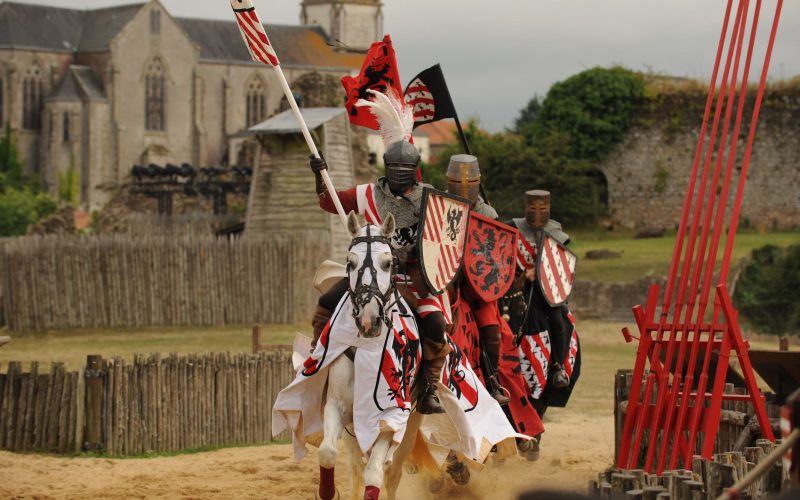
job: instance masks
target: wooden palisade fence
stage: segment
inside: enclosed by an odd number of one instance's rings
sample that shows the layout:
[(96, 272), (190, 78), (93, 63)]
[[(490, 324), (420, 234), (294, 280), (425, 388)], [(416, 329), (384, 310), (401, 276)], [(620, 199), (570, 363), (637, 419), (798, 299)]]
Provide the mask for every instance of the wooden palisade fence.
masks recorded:
[(62, 364), (53, 364), (47, 373), (42, 373), (35, 361), (28, 372), (24, 372), (19, 362), (10, 362), (5, 373), (0, 373), (0, 448), (13, 451), (41, 451), (64, 453), (95, 450), (114, 455), (133, 455), (240, 444), (253, 444), (271, 441), (271, 410), (277, 393), (291, 381), (294, 375), (290, 351), (274, 351), (255, 354), (192, 354), (184, 356), (136, 355), (131, 363), (119, 358), (104, 360), (97, 356), (89, 356), (86, 368), (76, 372), (67, 372)]
[(299, 230), (265, 237), (230, 239), (193, 235), (183, 237), (114, 235), (88, 237), (66, 236), (28, 237), (3, 242), (0, 246), (0, 287), (2, 291), (2, 314), (10, 330), (36, 330), (68, 328), (127, 327), (185, 325), (211, 325), (257, 323), (295, 323), (307, 320), (318, 296), (311, 279), (318, 264), (328, 257), (329, 245), (320, 231)]
[[(663, 471), (661, 475), (648, 473), (643, 469), (624, 469), (613, 468), (599, 474), (598, 480), (589, 481), (589, 495), (606, 498), (673, 499), (671, 500), (715, 499), (761, 464), (765, 472), (740, 492), (740, 498), (764, 499), (779, 493), (788, 486), (790, 478), (790, 464), (780, 462), (768, 463), (769, 455), (781, 441), (774, 443), (766, 439), (759, 439), (760, 429), (751, 404), (746, 401), (724, 401), (715, 442), (713, 459), (700, 458), (700, 444), (696, 447), (691, 470), (685, 469)], [(619, 450), (619, 442), (628, 402), (633, 373), (628, 369), (617, 370), (615, 380), (615, 450)], [(767, 402), (767, 414), (774, 429), (778, 432), (783, 406)], [(740, 394), (745, 390), (729, 383), (724, 386), (726, 394)], [(646, 431), (643, 446), (647, 446), (651, 436)], [(793, 405), (800, 407), (800, 390)]]

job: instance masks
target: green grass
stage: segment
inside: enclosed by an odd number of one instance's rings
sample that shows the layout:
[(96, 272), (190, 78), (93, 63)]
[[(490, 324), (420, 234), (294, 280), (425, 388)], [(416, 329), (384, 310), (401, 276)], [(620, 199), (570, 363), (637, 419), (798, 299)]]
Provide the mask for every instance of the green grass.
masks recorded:
[[(132, 360), (134, 353), (148, 354), (158, 352), (165, 354), (176, 352), (180, 354), (210, 352), (250, 352), (252, 348), (252, 325), (214, 327), (158, 327), (134, 329), (65, 330), (41, 332), (9, 332), (12, 342), (0, 349), (0, 365), (12, 361), (28, 362), (36, 360), (41, 363), (64, 362), (68, 369), (73, 370), (85, 365), (87, 354), (99, 354), (106, 358), (121, 357)], [(273, 344), (291, 344), (297, 331), (310, 335), (310, 326), (302, 325), (262, 325), (262, 342)]]
[[(669, 233), (661, 238), (632, 240), (632, 232), (623, 230), (611, 232), (585, 231), (576, 231), (571, 233), (572, 242), (570, 247), (579, 259), (577, 273), (579, 279), (614, 282), (628, 282), (647, 277), (666, 276), (672, 256), (675, 239), (675, 232)], [(800, 231), (790, 231), (759, 233), (751, 231), (740, 231), (737, 236), (733, 253), (733, 266), (755, 248), (768, 244), (783, 246), (800, 243)], [(621, 258), (597, 260), (585, 259), (586, 251), (605, 249), (623, 253)], [(722, 248), (721, 248), (717, 255), (721, 258)]]

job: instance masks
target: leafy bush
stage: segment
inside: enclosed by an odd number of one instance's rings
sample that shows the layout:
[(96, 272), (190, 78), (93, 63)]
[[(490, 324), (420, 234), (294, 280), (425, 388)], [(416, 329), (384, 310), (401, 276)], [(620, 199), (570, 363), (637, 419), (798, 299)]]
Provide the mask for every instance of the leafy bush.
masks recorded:
[(13, 136), (10, 127), (6, 127), (5, 131), (0, 139), (0, 236), (16, 236), (25, 234), (27, 227), (44, 217), (56, 212), (57, 204), (51, 197), (41, 191), (42, 186), (41, 181), (36, 178), (26, 177), (23, 172), (23, 166), (18, 154)]
[(0, 236), (17, 236), (25, 234), (27, 227), (41, 219), (55, 212), (57, 207), (56, 202), (50, 197), (43, 193), (34, 193), (28, 189), (19, 190), (12, 188), (6, 188), (0, 195)]
[(755, 330), (766, 333), (779, 334), (800, 334), (800, 303), (797, 299), (797, 291), (800, 287), (800, 243), (786, 248), (769, 245), (753, 250), (751, 258), (743, 270), (737, 282), (733, 298), (734, 303), (747, 323)]

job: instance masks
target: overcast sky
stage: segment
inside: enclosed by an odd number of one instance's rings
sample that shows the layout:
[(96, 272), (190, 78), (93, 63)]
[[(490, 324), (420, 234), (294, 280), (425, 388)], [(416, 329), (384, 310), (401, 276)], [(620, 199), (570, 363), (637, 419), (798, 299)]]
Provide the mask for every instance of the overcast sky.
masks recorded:
[[(485, 128), (496, 131), (511, 126), (519, 111), (534, 94), (545, 95), (551, 84), (587, 68), (620, 64), (635, 70), (647, 70), (678, 76), (709, 79), (727, 0), (384, 0), (384, 30), (393, 37), (401, 76), (406, 83), (418, 72), (437, 62), (441, 63), (462, 122), (476, 116)], [(800, 74), (800, 0), (785, 0), (770, 72), (772, 79), (789, 78)], [(160, 0), (174, 16), (231, 19), (229, 0)], [(300, 0), (255, 0), (263, 22), (269, 24), (299, 24)], [(131, 0), (27, 0), (31, 2), (74, 8), (92, 8), (131, 3)], [(763, 48), (772, 20), (776, 0), (763, 0), (760, 28), (761, 50), (755, 53), (759, 61), (763, 60)], [(751, 74), (760, 75), (760, 61)]]

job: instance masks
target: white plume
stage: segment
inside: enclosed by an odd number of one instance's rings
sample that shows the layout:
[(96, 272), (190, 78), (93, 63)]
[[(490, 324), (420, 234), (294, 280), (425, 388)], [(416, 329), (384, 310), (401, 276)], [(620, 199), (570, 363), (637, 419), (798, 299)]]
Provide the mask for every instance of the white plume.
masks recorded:
[(407, 105), (394, 89), (389, 89), (386, 94), (370, 89), (366, 90), (375, 97), (370, 101), (362, 99), (356, 102), (356, 106), (369, 108), (370, 112), (374, 115), (379, 125), (381, 136), (386, 146), (402, 140), (408, 140), (411, 136), (413, 128), (413, 108)]

